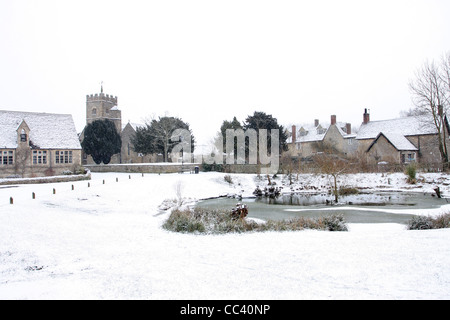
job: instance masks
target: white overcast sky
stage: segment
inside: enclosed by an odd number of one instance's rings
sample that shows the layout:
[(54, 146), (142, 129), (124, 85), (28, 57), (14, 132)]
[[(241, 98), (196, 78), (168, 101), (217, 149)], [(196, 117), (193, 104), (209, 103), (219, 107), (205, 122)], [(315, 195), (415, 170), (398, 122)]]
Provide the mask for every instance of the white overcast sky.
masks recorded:
[(370, 109), (372, 121), (397, 117), (401, 111), (412, 107), (408, 81), (414, 77), (414, 71), (427, 60), (439, 60), (444, 53), (450, 51), (450, 0), (304, 1), (259, 1), (233, 0), (219, 1), (79, 0), (0, 0), (0, 109), (72, 114), (79, 133), (85, 125), (85, 95), (99, 92), (103, 80), (105, 93), (117, 96), (124, 121), (143, 122), (145, 118), (166, 115), (177, 116), (189, 123), (201, 145), (210, 140), (218, 130), (223, 120), (230, 120), (235, 116), (241, 121), (257, 110), (274, 115), (283, 126), (313, 122), (316, 118), (328, 123), (331, 114), (336, 114), (338, 121), (351, 122), (355, 129), (360, 125), (364, 108)]

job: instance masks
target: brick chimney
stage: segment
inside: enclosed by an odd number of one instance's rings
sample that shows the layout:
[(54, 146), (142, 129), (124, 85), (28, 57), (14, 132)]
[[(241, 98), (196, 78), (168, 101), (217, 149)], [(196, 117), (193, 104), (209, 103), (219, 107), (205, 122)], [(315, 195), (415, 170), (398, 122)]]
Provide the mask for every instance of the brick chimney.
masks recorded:
[(346, 132), (347, 134), (351, 134), (351, 124), (350, 123), (346, 123)]
[(314, 126), (317, 127), (319, 126), (319, 121), (320, 120), (316, 119), (314, 121)]
[(366, 107), (363, 115), (363, 123), (366, 124), (370, 121), (370, 113), (368, 112), (370, 112)]
[(296, 127), (294, 124), (292, 127), (292, 142), (295, 143), (296, 141)]
[(331, 115), (331, 125), (335, 125), (336, 123), (336, 115)]

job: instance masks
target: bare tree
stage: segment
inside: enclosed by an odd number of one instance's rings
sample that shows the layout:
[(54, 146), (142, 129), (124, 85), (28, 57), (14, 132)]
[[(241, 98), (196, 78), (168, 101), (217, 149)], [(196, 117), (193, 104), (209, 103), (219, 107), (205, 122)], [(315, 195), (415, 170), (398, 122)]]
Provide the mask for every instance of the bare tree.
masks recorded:
[(449, 64), (450, 54), (444, 57), (439, 65), (434, 62), (425, 62), (421, 69), (417, 70), (415, 75), (415, 79), (409, 82), (409, 86), (413, 96), (413, 101), (416, 108), (416, 113), (425, 114), (429, 115), (437, 131), (438, 135), (439, 149), (441, 156), (441, 160), (444, 168), (448, 166), (449, 156), (446, 141), (447, 137), (446, 116), (449, 107), (450, 85), (450, 75)]
[(445, 55), (444, 55), (441, 61), (441, 70), (442, 68), (441, 77), (445, 87), (446, 92), (447, 90), (446, 100), (445, 102), (448, 107), (450, 103), (450, 56), (450, 52), (449, 52)]
[(338, 177), (344, 174), (348, 171), (349, 166), (347, 161), (335, 155), (325, 153), (321, 153), (314, 156), (314, 163), (316, 164), (318, 173), (325, 174), (333, 178), (333, 183), (335, 199), (335, 202), (338, 202)]
[(176, 195), (177, 201), (177, 205), (180, 206), (183, 204), (183, 199), (182, 192), (183, 194), (184, 185), (182, 181), (177, 181), (174, 185), (174, 187)]
[(294, 173), (298, 173), (298, 166), (296, 166), (296, 161), (292, 153), (292, 151), (287, 151), (283, 153), (281, 157), (281, 163), (282, 169), (284, 173), (289, 179), (289, 184), (292, 185), (293, 183), (292, 178)]

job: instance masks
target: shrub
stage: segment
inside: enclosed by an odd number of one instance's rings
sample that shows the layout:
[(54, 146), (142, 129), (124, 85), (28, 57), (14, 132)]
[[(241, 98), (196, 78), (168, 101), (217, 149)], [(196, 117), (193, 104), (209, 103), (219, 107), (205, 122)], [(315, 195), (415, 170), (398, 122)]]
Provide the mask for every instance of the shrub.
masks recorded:
[(444, 228), (450, 228), (450, 213), (446, 213), (438, 216), (434, 219), (433, 220), (434, 227), (435, 229)]
[(432, 218), (427, 216), (415, 216), (408, 222), (407, 229), (410, 230), (421, 230), (432, 229)]
[(345, 187), (341, 186), (338, 191), (339, 195), (343, 196), (348, 195), (359, 194), (359, 190), (357, 188), (351, 187)]
[(269, 220), (263, 224), (259, 224), (251, 220), (245, 219), (232, 219), (230, 212), (223, 210), (209, 210), (198, 208), (192, 210), (188, 209), (182, 210), (177, 209), (173, 211), (167, 221), (164, 223), (163, 228), (172, 231), (186, 233), (204, 233), (213, 234), (240, 233), (254, 231), (258, 232), (271, 231), (297, 231), (307, 229), (311, 229), (333, 231), (348, 231), (347, 227), (343, 217), (343, 215), (335, 214), (323, 217), (313, 218), (309, 218), (301, 217), (293, 219), (279, 221)]
[(446, 213), (438, 216), (434, 218), (429, 216), (415, 216), (408, 222), (407, 227), (408, 230), (424, 230), (431, 229), (450, 228), (450, 213)]
[(204, 162), (203, 161), (202, 166), (204, 172), (209, 172), (213, 171), (218, 172), (224, 172), (224, 165), (222, 164), (216, 164), (216, 162), (212, 163), (214, 164), (209, 164)]
[(263, 225), (261, 225), (258, 231), (297, 231), (309, 229), (332, 231), (349, 231), (344, 220), (343, 215), (339, 214), (333, 214), (331, 215), (322, 217), (314, 218), (310, 218), (300, 217), (292, 219), (279, 221), (269, 220)]
[(191, 212), (188, 210), (180, 211), (182, 210), (174, 210), (167, 221), (166, 221), (163, 228), (177, 232), (187, 232), (191, 233), (196, 232), (205, 232), (205, 227), (203, 223), (197, 219), (193, 219), (191, 216)]
[(416, 168), (415, 164), (412, 163), (408, 165), (405, 170), (405, 174), (407, 175), (407, 179), (408, 183), (413, 184), (417, 183), (416, 182)]
[(344, 218), (342, 214), (334, 214), (332, 215), (327, 216), (320, 218), (320, 219), (325, 228), (329, 231), (348, 231)]

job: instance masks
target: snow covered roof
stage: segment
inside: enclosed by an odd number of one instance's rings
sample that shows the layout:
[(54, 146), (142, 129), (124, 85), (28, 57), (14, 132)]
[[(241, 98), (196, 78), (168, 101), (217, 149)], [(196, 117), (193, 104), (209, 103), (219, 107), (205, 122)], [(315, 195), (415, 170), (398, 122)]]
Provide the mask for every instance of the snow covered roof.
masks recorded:
[[(307, 142), (322, 141), (327, 131), (328, 126), (324, 127), (323, 127), (319, 124), (318, 126), (308, 125), (301, 125), (299, 129), (297, 129), (296, 138), (296, 142)], [(289, 137), (287, 142), (292, 144), (292, 137)]]
[(373, 145), (377, 142), (380, 136), (384, 136), (398, 151), (418, 151), (418, 150), (404, 135), (396, 133), (390, 133), (380, 132), (377, 137), (368, 149), (369, 150), (371, 149)]
[(6, 111), (0, 110), (0, 148), (6, 148), (15, 149), (18, 145), (17, 130), (24, 120), (30, 129), (29, 138), (33, 145), (42, 149), (81, 149), (81, 147), (76, 129), (73, 120), (72, 115), (68, 114), (56, 114), (28, 112), (10, 111)]
[(437, 131), (432, 122), (428, 116), (419, 116), (415, 117), (409, 117), (378, 121), (371, 121), (366, 124), (362, 124), (355, 139), (376, 139), (380, 132), (394, 134), (400, 134), (404, 136), (409, 136), (431, 134), (437, 134)]
[(128, 122), (124, 124), (122, 124), (122, 130), (124, 130), (127, 125), (130, 124), (131, 127), (136, 131), (137, 128), (140, 127), (146, 127), (146, 125), (138, 123)]
[(346, 129), (347, 123), (339, 122), (338, 123), (337, 121), (336, 126), (340, 134), (346, 139), (351, 138), (355, 138), (356, 136), (356, 134), (347, 134)]
[[(317, 127), (313, 125), (303, 125), (297, 130), (296, 141), (297, 143), (322, 141), (326, 135), (331, 125), (327, 124), (323, 127), (320, 123)], [(347, 124), (342, 122), (336, 122), (336, 126), (340, 134), (345, 138), (355, 138), (357, 134), (348, 134), (344, 131)], [(292, 143), (292, 137), (289, 137), (287, 143)]]

